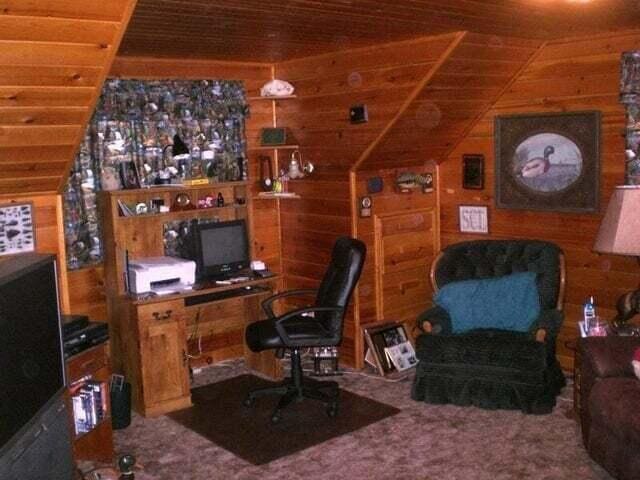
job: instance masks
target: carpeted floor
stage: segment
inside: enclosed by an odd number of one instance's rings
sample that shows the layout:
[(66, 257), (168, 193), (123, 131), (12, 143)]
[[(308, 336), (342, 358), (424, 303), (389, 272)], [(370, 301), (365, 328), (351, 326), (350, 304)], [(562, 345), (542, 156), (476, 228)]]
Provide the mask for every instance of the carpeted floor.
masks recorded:
[[(399, 412), (396, 408), (344, 390), (340, 392), (340, 421), (328, 418), (323, 402), (295, 402), (285, 409), (279, 422), (275, 425), (269, 420), (280, 397), (273, 395), (257, 399), (251, 408), (244, 407), (243, 402), (247, 393), (254, 389), (272, 386), (276, 384), (253, 375), (242, 375), (196, 388), (192, 392), (193, 407), (169, 414), (170, 418), (205, 437), (218, 445), (255, 465), (261, 465), (367, 426)], [(256, 448), (256, 439), (259, 439), (260, 448)]]
[[(591, 461), (582, 447), (578, 425), (568, 414), (572, 408), (570, 387), (565, 388), (552, 414), (543, 416), (524, 415), (513, 411), (488, 411), (475, 408), (430, 405), (413, 401), (409, 397), (411, 378), (393, 384), (378, 377), (368, 377), (355, 372), (337, 378), (343, 388), (401, 409), (399, 413), (348, 434), (342, 435), (263, 465), (255, 466), (176, 422), (167, 416), (149, 419), (134, 415), (130, 428), (114, 432), (117, 453), (134, 453), (142, 467), (136, 471), (136, 480), (299, 479), (345, 480), (344, 478), (374, 480), (399, 479), (416, 480), (486, 480), (528, 479), (537, 480), (611, 480), (600, 467)], [(203, 385), (248, 373), (240, 360), (206, 369), (196, 377), (196, 385)], [(256, 448), (260, 448), (260, 438), (256, 438)]]

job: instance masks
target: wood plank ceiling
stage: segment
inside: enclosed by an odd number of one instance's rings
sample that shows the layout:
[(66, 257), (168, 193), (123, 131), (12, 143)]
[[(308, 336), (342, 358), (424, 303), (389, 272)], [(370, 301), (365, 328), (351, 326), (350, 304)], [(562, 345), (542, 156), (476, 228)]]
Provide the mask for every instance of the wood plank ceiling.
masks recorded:
[[(69, 167), (102, 84), (116, 51), (125, 56), (191, 58), (200, 58), (270, 64), (301, 57), (450, 32), (467, 31), (493, 36), (498, 44), (504, 36), (542, 40), (577, 34), (635, 28), (640, 22), (640, 6), (637, 0), (515, 0), (408, 0), (404, 1), (372, 0), (217, 0), (139, 0), (132, 15), (135, 0), (109, 0), (105, 2), (89, 2), (82, 0), (0, 0), (0, 190), (0, 194), (59, 192), (66, 180)], [(369, 162), (375, 163), (380, 154), (375, 151)]]
[(24, 194), (60, 191), (67, 179), (70, 165), (82, 136), (135, 4), (135, 0), (111, 0), (107, 2), (88, 2), (84, 0), (0, 0), (0, 194)]
[(640, 23), (640, 4), (634, 0), (321, 0), (161, 0), (139, 0), (119, 53), (123, 55), (207, 58), (242, 61), (276, 62), (334, 51), (462, 30), (485, 34), (544, 40), (574, 35), (634, 28)]

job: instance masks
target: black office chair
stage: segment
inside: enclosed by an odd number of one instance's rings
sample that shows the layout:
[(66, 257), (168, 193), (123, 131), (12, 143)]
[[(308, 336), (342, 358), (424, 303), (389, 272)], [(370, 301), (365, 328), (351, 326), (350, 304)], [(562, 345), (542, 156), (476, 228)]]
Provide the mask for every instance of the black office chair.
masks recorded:
[[(344, 318), (352, 293), (360, 276), (366, 253), (366, 248), (363, 242), (353, 238), (341, 237), (336, 242), (333, 248), (331, 261), (317, 290), (293, 290), (280, 293), (266, 299), (261, 305), (269, 318), (248, 325), (245, 333), (246, 343), (252, 351), (257, 352), (269, 349), (290, 350), (291, 358), (291, 376), (280, 385), (251, 391), (247, 396), (244, 402), (246, 406), (251, 406), (257, 397), (273, 394), (282, 396), (271, 418), (274, 423), (280, 421), (282, 409), (294, 401), (300, 401), (304, 398), (319, 400), (327, 405), (327, 414), (331, 417), (337, 416), (339, 391), (337, 382), (322, 382), (306, 383), (303, 378), (300, 351), (303, 347), (336, 346), (341, 344)], [(274, 301), (287, 297), (307, 295), (316, 293), (316, 300), (313, 306), (292, 310), (280, 316), (275, 315), (272, 308)]]

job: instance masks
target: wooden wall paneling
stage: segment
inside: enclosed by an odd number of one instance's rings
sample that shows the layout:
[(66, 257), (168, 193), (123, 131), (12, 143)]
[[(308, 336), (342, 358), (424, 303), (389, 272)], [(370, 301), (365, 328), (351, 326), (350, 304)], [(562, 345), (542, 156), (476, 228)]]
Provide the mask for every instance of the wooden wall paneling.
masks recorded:
[[(288, 127), (299, 145), (304, 159), (314, 162), (316, 170), (311, 177), (290, 182), (290, 189), (301, 195), (301, 200), (281, 202), (283, 269), (285, 287), (290, 288), (316, 287), (324, 270), (335, 238), (347, 234), (365, 238), (353, 228), (355, 183), (351, 171), (358, 158), (380, 135), (407, 102), (408, 98), (428, 73), (434, 69), (442, 55), (461, 34), (448, 34), (429, 38), (388, 44), (375, 48), (362, 48), (279, 63), (275, 67), (275, 77), (290, 81), (296, 89), (297, 100), (284, 102), (277, 110), (278, 125)], [(362, 367), (362, 340), (360, 326), (361, 306), (361, 290), (367, 293), (362, 298), (368, 301), (374, 293), (367, 283), (374, 260), (371, 243), (364, 272), (353, 300), (353, 307), (346, 318), (345, 339), (341, 347), (341, 359), (357, 367)], [(349, 123), (348, 109), (355, 104), (367, 104), (370, 122), (356, 125)], [(416, 207), (410, 202), (399, 200), (396, 204), (398, 209)]]
[(35, 245), (35, 252), (53, 254), (57, 256), (57, 270), (60, 306), (62, 313), (70, 313), (69, 289), (67, 279), (66, 257), (64, 237), (64, 232), (62, 228), (63, 223), (62, 200), (60, 195), (50, 194), (40, 194), (36, 195), (0, 195), (0, 205), (12, 204), (31, 203), (34, 227)]
[[(574, 354), (565, 343), (577, 337), (577, 322), (582, 316), (582, 304), (587, 296), (594, 295), (599, 314), (611, 319), (615, 312), (614, 305), (619, 295), (636, 288), (640, 280), (640, 271), (633, 260), (622, 257), (594, 254), (592, 248), (602, 215), (614, 186), (624, 181), (624, 142), (622, 135), (625, 122), (624, 109), (618, 102), (619, 84), (618, 79), (620, 52), (636, 48), (640, 39), (640, 31), (555, 40), (543, 46), (529, 64), (441, 165), (441, 225), (443, 245), (474, 238), (540, 238), (558, 243), (564, 250), (567, 262), (567, 288), (565, 298), (565, 322), (558, 338), (557, 351), (563, 368), (571, 370)], [(494, 155), (493, 122), (495, 116), (504, 114), (571, 111), (597, 108), (602, 114), (601, 150), (600, 214), (584, 214), (496, 209), (494, 203), (495, 160)], [(465, 203), (489, 206), (489, 236), (462, 234), (458, 231), (457, 206)], [(485, 190), (463, 190), (461, 159), (463, 153), (479, 153), (485, 156)]]
[(93, 321), (97, 321), (108, 322), (106, 306), (106, 295), (104, 279), (104, 267), (101, 265), (77, 270), (70, 270), (67, 275), (68, 281), (71, 310), (73, 314), (87, 315)]
[(420, 163), (426, 160), (442, 161), (475, 123), (489, 108), (537, 50), (540, 45), (540, 41), (534, 41), (466, 33), (458, 38), (441, 57), (437, 65), (429, 72), (407, 100), (403, 108), (387, 126), (375, 143), (371, 144), (358, 161), (355, 168), (368, 169), (398, 167)]

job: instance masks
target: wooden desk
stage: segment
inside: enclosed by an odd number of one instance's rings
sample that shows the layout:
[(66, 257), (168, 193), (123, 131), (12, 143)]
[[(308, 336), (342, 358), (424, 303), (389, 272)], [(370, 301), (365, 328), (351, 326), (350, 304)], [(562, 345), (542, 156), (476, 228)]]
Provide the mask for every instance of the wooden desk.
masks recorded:
[[(255, 354), (244, 347), (244, 330), (247, 324), (263, 317), (260, 307), (260, 301), (272, 294), (278, 278), (274, 276), (226, 286), (207, 285), (202, 288), (177, 295), (159, 296), (144, 300), (140, 300), (126, 296), (120, 296), (116, 305), (118, 315), (112, 317), (111, 334), (113, 350), (114, 369), (123, 374), (132, 386), (132, 402), (134, 410), (145, 416), (154, 416), (191, 406), (189, 366), (210, 363), (228, 358), (244, 356), (248, 366), (272, 378), (279, 375), (278, 366), (273, 351)], [(218, 298), (227, 294), (228, 298)]]

